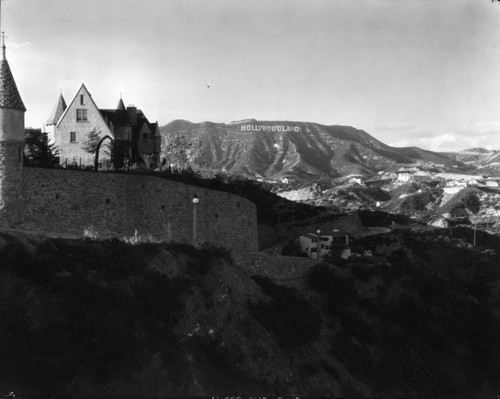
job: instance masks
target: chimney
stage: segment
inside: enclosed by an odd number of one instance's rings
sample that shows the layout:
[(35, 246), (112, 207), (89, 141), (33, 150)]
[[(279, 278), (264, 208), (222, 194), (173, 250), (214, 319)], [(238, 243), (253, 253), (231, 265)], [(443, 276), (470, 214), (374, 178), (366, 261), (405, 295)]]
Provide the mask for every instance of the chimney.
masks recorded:
[(137, 108), (133, 105), (128, 105), (127, 108), (128, 116), (129, 120), (134, 127), (137, 123)]

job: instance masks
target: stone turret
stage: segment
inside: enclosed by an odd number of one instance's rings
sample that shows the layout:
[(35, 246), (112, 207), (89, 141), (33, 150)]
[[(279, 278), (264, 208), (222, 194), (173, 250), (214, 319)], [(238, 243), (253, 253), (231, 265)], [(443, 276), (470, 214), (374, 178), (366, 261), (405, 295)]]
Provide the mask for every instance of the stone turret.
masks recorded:
[(22, 192), (23, 166), (23, 154), (25, 138), (24, 127), (24, 116), (26, 109), (21, 98), (6, 58), (6, 53), (5, 44), (2, 45), (2, 58), (0, 62), (0, 227), (14, 227), (22, 222), (23, 209)]

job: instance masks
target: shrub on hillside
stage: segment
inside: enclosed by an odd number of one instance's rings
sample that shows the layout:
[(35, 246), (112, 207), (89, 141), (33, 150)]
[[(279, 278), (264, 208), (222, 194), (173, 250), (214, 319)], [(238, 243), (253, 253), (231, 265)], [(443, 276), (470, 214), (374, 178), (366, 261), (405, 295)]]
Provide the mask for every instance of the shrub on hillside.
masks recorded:
[(432, 195), (429, 191), (423, 191), (425, 192), (417, 193), (413, 194), (405, 198), (401, 204), (401, 209), (405, 212), (410, 213), (414, 211), (421, 211), (425, 209), (428, 204), (432, 202), (434, 197)]
[(263, 301), (254, 304), (250, 304), (250, 310), (266, 329), (270, 331), (283, 346), (290, 348), (302, 346), (317, 338), (322, 327), (323, 323), (319, 310), (311, 304), (308, 300), (301, 296), (297, 290), (273, 283), (270, 279), (262, 277), (254, 277), (254, 279), (264, 291), (271, 299), (269, 302)]
[(481, 204), (481, 202), (478, 197), (476, 192), (472, 191), (468, 192), (463, 200), (464, 204), (468, 210), (469, 209), (474, 214), (478, 212), (480, 208)]
[(144, 366), (153, 351), (173, 355), (162, 360), (168, 369), (179, 345), (172, 332), (184, 308), (183, 295), (191, 282), (184, 279), (170, 279), (146, 267), (148, 257), (152, 252), (152, 246), (140, 245), (132, 247), (119, 242), (64, 241), (48, 239), (31, 253), (14, 241), (0, 251), (1, 265), (0, 272), (2, 284), (0, 291), (0, 350), (3, 360), (0, 364), (0, 374), (7, 380), (28, 381), (42, 391), (55, 396), (65, 393), (69, 383), (82, 372), (88, 384), (104, 385), (118, 375), (127, 376)]
[(335, 272), (328, 263), (323, 263), (315, 266), (310, 270), (307, 276), (307, 282), (309, 286), (316, 291), (327, 295), (332, 309), (338, 309), (351, 304), (357, 300), (358, 296), (354, 286), (354, 280), (351, 274), (346, 275), (340, 274)]
[(478, 197), (478, 190), (472, 187), (468, 187), (463, 189), (456, 194), (444, 205), (438, 211), (442, 214), (448, 212), (452, 213), (456, 210), (461, 208), (466, 209), (473, 213), (477, 213), (479, 211), (481, 203)]
[(361, 220), (362, 225), (366, 227), (379, 227), (390, 226), (394, 222), (402, 225), (406, 225), (410, 222), (410, 218), (408, 216), (399, 214), (394, 214), (381, 211), (359, 210), (358, 214)]
[(371, 259), (361, 259), (355, 263), (349, 264), (349, 268), (352, 272), (356, 279), (366, 282), (370, 280), (374, 275), (378, 274), (378, 268), (371, 263)]

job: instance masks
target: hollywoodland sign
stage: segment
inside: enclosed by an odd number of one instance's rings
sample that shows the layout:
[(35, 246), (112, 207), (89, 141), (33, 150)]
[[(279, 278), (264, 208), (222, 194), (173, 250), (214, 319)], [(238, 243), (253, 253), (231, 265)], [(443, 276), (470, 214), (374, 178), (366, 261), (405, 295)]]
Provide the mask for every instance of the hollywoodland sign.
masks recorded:
[(266, 132), (264, 131), (271, 132), (297, 132), (301, 131), (299, 126), (277, 125), (241, 125), (241, 131), (245, 131)]

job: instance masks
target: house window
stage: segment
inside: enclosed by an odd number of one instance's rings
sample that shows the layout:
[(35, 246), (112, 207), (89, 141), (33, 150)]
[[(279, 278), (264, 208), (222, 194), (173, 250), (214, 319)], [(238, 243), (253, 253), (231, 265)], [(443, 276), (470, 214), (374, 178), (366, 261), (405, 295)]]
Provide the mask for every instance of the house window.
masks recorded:
[(143, 143), (147, 143), (148, 141), (148, 135), (147, 133), (143, 133)]
[(76, 143), (76, 132), (72, 131), (71, 133), (70, 131), (70, 142), (74, 143), (75, 141)]
[(77, 109), (77, 122), (88, 122), (87, 109)]
[(84, 105), (84, 95), (82, 95), (84, 94), (80, 95), (80, 104), (83, 105)]

